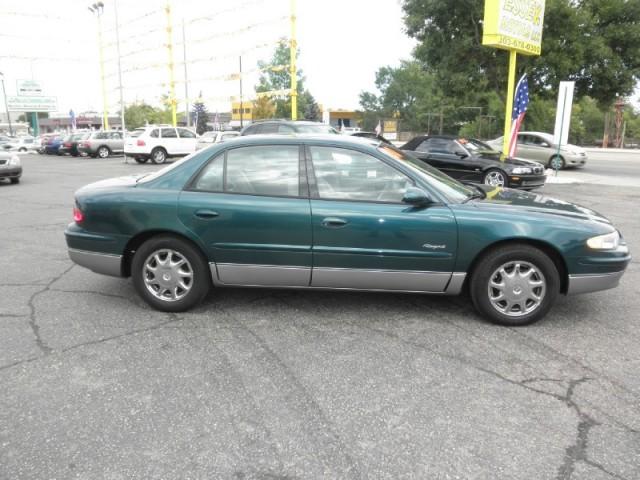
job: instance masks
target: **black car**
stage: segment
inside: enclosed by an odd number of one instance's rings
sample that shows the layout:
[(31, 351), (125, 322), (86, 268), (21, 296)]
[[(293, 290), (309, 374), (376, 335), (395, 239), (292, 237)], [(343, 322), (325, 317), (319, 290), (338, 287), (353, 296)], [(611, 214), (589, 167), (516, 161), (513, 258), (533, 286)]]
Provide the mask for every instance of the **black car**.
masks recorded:
[(69, 135), (64, 138), (58, 150), (58, 154), (62, 155), (69, 154), (75, 157), (80, 155), (81, 153), (78, 148), (80, 142), (88, 138), (90, 134), (88, 131), (83, 133), (77, 133)]
[(272, 134), (338, 134), (339, 132), (329, 125), (320, 122), (304, 121), (276, 120), (266, 120), (262, 121), (257, 121), (246, 127), (242, 130), (241, 135)]
[(482, 183), (493, 186), (528, 189), (539, 187), (544, 185), (546, 178), (543, 165), (532, 161), (510, 158), (501, 161), (501, 153), (494, 150), (488, 145), (478, 140), (439, 135), (419, 136), (414, 138), (400, 148), (410, 153), (414, 156), (454, 178), (464, 182)]

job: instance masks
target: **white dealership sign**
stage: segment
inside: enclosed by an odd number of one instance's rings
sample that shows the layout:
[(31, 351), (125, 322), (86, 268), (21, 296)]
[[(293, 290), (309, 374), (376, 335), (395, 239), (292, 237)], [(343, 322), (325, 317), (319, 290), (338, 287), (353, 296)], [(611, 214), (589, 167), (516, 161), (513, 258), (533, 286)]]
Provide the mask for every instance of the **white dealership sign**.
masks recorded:
[(573, 97), (575, 82), (571, 81), (564, 81), (560, 83), (558, 98), (554, 134), (554, 143), (557, 145), (566, 145), (568, 141), (568, 136), (569, 132)]
[(58, 110), (57, 105), (57, 97), (45, 96), (6, 96), (8, 110), (15, 112), (54, 112)]
[(32, 80), (17, 80), (17, 95), (22, 96), (42, 96), (42, 88), (39, 82)]

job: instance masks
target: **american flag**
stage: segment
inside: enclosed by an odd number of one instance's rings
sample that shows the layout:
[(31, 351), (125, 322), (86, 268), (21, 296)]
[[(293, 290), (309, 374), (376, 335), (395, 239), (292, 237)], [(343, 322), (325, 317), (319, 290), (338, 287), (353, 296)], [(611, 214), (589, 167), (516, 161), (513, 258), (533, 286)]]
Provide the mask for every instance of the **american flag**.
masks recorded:
[(516, 152), (517, 142), (517, 136), (525, 116), (529, 101), (529, 92), (526, 74), (521, 77), (516, 86), (516, 90), (514, 100), (514, 104), (512, 114), (512, 122), (510, 139), (508, 152), (510, 157), (514, 157)]

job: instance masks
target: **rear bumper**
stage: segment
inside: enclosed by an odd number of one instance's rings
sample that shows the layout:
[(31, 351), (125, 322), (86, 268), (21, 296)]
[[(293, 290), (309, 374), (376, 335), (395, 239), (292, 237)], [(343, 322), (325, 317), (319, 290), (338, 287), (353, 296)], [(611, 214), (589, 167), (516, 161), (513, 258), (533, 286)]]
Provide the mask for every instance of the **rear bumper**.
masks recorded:
[(615, 288), (619, 283), (625, 271), (623, 269), (622, 271), (603, 274), (595, 274), (569, 275), (569, 282), (567, 294), (579, 294), (600, 291)]
[(69, 248), (68, 253), (71, 260), (75, 263), (89, 269), (93, 272), (106, 275), (119, 277), (122, 276), (122, 271), (121, 267), (122, 263), (122, 255), (107, 254), (80, 250)]

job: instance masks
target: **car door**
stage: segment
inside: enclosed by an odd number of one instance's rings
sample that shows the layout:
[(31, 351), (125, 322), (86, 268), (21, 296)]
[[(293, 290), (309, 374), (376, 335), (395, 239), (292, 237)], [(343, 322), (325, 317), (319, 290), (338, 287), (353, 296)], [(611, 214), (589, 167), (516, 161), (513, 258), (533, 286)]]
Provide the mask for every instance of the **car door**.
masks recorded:
[(218, 282), (229, 285), (270, 286), (309, 286), (311, 275), (311, 243), (312, 237), (310, 207), (305, 177), (301, 172), (301, 147), (295, 144), (248, 146), (229, 149), (210, 161), (188, 188), (181, 193), (179, 201), (179, 217), (185, 226), (197, 235), (206, 249), (214, 277)]
[(452, 139), (432, 138), (429, 141), (429, 151), (428, 162), (435, 167), (452, 177), (461, 180), (468, 180), (473, 181), (477, 180), (478, 172), (474, 170), (473, 158), (467, 150), (456, 141)]
[(455, 259), (457, 236), (455, 218), (447, 206), (435, 204), (424, 208), (416, 208), (402, 202), (405, 190), (415, 184), (413, 180), (380, 158), (354, 150), (336, 147), (309, 145), (307, 152), (307, 166), (311, 195), (311, 214), (313, 233), (313, 261), (312, 286), (327, 288), (351, 288), (358, 289), (443, 292), (450, 280)]
[(181, 154), (190, 154), (196, 150), (197, 144), (198, 139), (196, 134), (190, 130), (183, 128), (177, 128), (178, 133), (179, 137), (179, 148)]
[(177, 155), (181, 155), (179, 139), (175, 128), (160, 128), (160, 134), (161, 140), (160, 145), (165, 148), (169, 156)]
[(549, 164), (550, 157), (554, 154), (551, 145), (543, 137), (534, 134), (530, 134), (529, 136), (531, 140), (530, 149), (530, 155), (526, 158), (537, 161), (545, 165)]
[(124, 148), (124, 143), (123, 138), (121, 132), (110, 132), (109, 137), (109, 141), (108, 139), (110, 149), (114, 153), (119, 153), (123, 152)]

